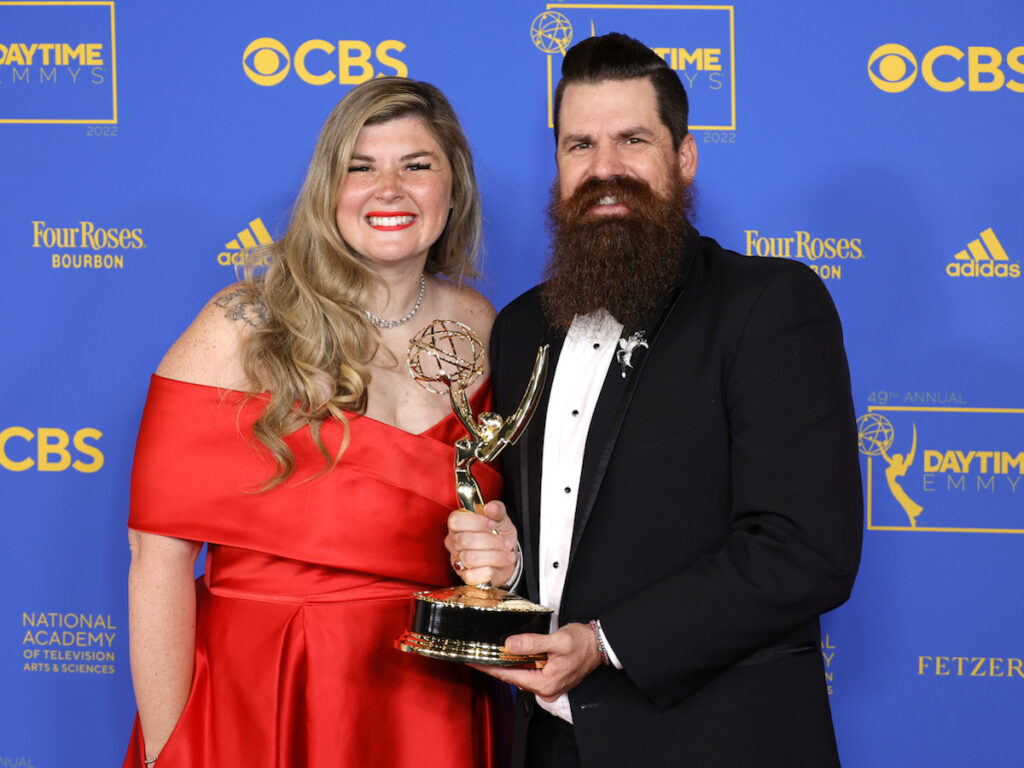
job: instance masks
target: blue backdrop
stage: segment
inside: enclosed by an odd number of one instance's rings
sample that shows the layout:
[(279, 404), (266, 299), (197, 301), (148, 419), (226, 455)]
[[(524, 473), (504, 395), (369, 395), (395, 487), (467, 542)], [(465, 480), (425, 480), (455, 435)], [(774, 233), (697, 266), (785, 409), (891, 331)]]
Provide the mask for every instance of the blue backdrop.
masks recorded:
[(317, 1), (116, 2), (0, 2), (0, 232), (3, 395), (0, 399), (0, 522), (5, 580), (0, 605), (0, 766), (119, 765), (133, 715), (127, 640), (127, 492), (134, 440), (150, 372), (208, 297), (230, 281), (239, 249), (280, 235), (323, 118), (352, 84), (376, 75), (402, 74), (436, 83), (449, 95), (471, 139), (484, 198), (487, 256), (483, 289), (499, 307), (536, 282), (545, 256), (544, 208), (554, 168), (549, 96), (566, 46), (595, 32), (626, 31), (655, 48), (686, 79), (699, 151), (698, 226), (730, 249), (765, 257), (803, 259), (823, 277), (843, 317), (860, 424), (867, 506), (864, 557), (853, 599), (824, 620), (822, 644), (841, 754), (847, 767), (1024, 765), (1024, 627), (1019, 570), (1024, 539), (1024, 413), (1020, 260), (1024, 255), (1021, 130), (1024, 100), (1024, 6), (1010, 0), (868, 0), (855, 4), (738, 1), (729, 6), (394, 0), (386, 4)]

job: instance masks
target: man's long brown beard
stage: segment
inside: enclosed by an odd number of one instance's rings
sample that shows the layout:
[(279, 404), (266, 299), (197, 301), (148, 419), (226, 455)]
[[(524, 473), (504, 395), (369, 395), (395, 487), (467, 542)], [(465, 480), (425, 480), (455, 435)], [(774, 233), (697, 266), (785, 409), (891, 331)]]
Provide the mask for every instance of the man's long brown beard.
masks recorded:
[[(549, 323), (565, 332), (576, 314), (584, 315), (603, 307), (628, 329), (638, 328), (676, 282), (680, 274), (684, 242), (689, 228), (690, 193), (682, 179), (676, 178), (666, 198), (657, 196), (643, 180), (617, 177), (608, 180), (591, 179), (579, 187), (569, 199), (560, 199), (557, 179), (552, 188), (548, 214), (552, 238), (552, 254), (545, 271), (546, 282), (541, 289), (542, 306)], [(625, 216), (596, 216), (589, 211), (605, 195), (611, 195), (630, 209)]]

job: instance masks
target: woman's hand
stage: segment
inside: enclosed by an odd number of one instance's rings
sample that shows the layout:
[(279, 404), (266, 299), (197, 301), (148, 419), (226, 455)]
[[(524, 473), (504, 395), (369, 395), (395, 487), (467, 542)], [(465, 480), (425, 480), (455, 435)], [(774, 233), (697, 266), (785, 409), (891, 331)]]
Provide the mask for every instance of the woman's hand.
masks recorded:
[(511, 581), (515, 572), (519, 554), (517, 529), (508, 516), (504, 504), (499, 501), (491, 501), (484, 506), (481, 513), (475, 514), (460, 510), (453, 511), (448, 517), (448, 534), (444, 541), (453, 567), (466, 584), (477, 585), (489, 582), (498, 586), (506, 585)]

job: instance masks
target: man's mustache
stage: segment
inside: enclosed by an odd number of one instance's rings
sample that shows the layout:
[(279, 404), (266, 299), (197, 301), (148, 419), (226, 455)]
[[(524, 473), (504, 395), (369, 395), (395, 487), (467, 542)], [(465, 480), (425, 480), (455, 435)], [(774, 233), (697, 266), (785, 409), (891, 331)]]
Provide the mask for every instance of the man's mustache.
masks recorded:
[(563, 201), (561, 207), (567, 219), (572, 220), (586, 215), (593, 208), (607, 198), (634, 211), (637, 206), (645, 207), (659, 199), (644, 180), (624, 177), (614, 177), (603, 179), (594, 177), (587, 180), (576, 189), (571, 196)]

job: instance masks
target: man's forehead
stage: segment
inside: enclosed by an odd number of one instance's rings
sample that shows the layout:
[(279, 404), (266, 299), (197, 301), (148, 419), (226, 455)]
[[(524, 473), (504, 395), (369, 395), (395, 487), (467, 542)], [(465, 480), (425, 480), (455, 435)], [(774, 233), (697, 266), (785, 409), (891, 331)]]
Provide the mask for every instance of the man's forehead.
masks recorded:
[[(655, 90), (648, 77), (625, 80), (605, 80), (594, 83), (574, 83), (567, 85), (563, 94), (559, 116), (563, 132), (567, 129), (578, 130), (587, 128), (587, 124), (615, 122), (643, 124), (652, 129), (663, 126), (660, 118)], [(592, 125), (593, 130), (602, 126)]]

